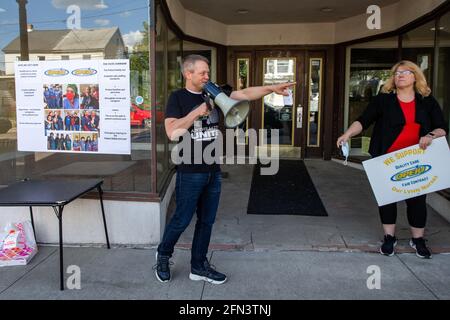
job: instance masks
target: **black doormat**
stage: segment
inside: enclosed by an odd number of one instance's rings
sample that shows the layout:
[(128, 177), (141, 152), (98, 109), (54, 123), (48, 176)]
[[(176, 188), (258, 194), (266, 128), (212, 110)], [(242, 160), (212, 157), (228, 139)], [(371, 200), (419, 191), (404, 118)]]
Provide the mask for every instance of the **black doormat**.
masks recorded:
[(280, 160), (279, 165), (279, 170), (276, 175), (261, 175), (261, 164), (256, 164), (254, 168), (247, 212), (249, 214), (272, 214), (295, 215), (320, 216), (328, 216), (324, 206), (311, 179), (303, 161), (297, 160)]

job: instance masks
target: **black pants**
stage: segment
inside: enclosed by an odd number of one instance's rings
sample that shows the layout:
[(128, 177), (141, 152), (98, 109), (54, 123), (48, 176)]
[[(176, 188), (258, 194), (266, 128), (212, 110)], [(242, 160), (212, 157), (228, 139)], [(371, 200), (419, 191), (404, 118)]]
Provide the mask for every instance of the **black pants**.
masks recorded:
[[(411, 227), (418, 228), (424, 228), (426, 224), (427, 213), (426, 206), (426, 195), (422, 195), (417, 197), (416, 197), (405, 200), (407, 205), (407, 215), (408, 221)], [(397, 203), (390, 204), (379, 207), (379, 211), (382, 224), (395, 224), (397, 216)]]

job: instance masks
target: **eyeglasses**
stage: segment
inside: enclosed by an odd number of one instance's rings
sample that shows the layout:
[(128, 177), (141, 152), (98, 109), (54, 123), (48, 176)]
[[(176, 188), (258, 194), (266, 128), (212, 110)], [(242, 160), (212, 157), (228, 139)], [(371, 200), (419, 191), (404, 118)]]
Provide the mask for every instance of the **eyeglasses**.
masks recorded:
[(397, 71), (393, 74), (396, 76), (405, 75), (409, 75), (413, 74), (413, 71), (409, 70), (404, 70), (402, 71)]

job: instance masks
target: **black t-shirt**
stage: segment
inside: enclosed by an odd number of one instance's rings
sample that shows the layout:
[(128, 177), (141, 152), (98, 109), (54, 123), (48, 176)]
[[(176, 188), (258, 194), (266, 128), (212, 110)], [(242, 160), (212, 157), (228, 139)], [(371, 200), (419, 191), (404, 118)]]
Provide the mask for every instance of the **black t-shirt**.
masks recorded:
[[(219, 133), (219, 114), (217, 108), (213, 109), (208, 117), (202, 117), (195, 121), (193, 126), (189, 127), (189, 134), (185, 134), (178, 143), (178, 149), (177, 153), (180, 157), (176, 162), (178, 171), (185, 172), (213, 172), (220, 171), (219, 159), (216, 156), (213, 144), (205, 152), (205, 148), (209, 145), (216, 142), (216, 139)], [(204, 102), (204, 100), (201, 93), (193, 93), (184, 88), (173, 92), (170, 96), (167, 104), (165, 118), (182, 118), (186, 116), (197, 107)], [(190, 151), (188, 148), (188, 143), (183, 140), (190, 139)]]

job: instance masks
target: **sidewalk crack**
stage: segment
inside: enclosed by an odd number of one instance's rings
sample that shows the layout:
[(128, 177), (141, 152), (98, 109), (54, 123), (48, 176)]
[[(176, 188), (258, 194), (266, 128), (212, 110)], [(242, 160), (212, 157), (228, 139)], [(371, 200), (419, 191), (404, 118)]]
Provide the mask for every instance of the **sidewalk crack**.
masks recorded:
[(345, 246), (345, 248), (349, 248), (348, 244), (347, 244), (343, 235), (341, 233), (340, 236)]
[(59, 250), (55, 248), (53, 252), (52, 252), (45, 258), (40, 262), (36, 264), (36, 265), (26, 272), (21, 276), (17, 279), (10, 285), (6, 288), (4, 290), (0, 291), (0, 296), (21, 280), (30, 273), (36, 268), (40, 265), (46, 261), (58, 251)]
[(436, 300), (441, 300), (427, 284), (423, 280), (419, 278), (413, 270), (397, 255), (395, 255), (400, 261), (411, 273), (430, 293), (434, 296)]

